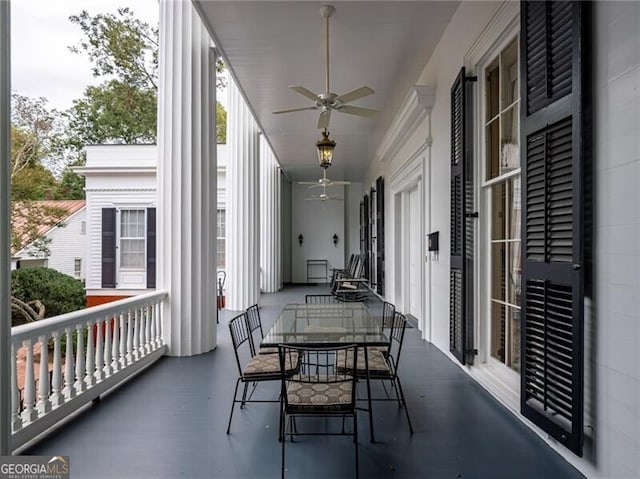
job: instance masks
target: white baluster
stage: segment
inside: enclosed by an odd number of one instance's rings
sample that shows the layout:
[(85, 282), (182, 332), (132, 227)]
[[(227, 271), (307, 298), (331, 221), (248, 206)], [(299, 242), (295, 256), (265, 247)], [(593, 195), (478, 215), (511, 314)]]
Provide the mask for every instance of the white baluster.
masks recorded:
[(29, 339), (25, 341), (24, 347), (26, 347), (26, 358), (24, 384), (24, 409), (22, 413), (22, 417), (24, 422), (28, 423), (36, 419), (37, 415), (37, 411), (34, 409), (35, 401), (35, 390), (34, 371), (33, 348), (32, 340)]
[(147, 354), (152, 351), (151, 342), (152, 341), (151, 334), (151, 327), (150, 329), (151, 321), (151, 306), (148, 305), (144, 307), (146, 319), (145, 330), (145, 350)]
[(50, 390), (48, 363), (48, 338), (45, 336), (39, 336), (40, 352), (39, 389), (38, 399), (36, 407), (39, 414), (41, 416), (47, 413), (51, 410), (51, 403), (49, 398)]
[(143, 307), (137, 309), (138, 314), (140, 322), (139, 339), (139, 343), (138, 350), (140, 359), (145, 356), (145, 337), (144, 337), (146, 325), (146, 318), (145, 311)]
[(88, 388), (92, 387), (96, 383), (95, 376), (95, 362), (94, 339), (94, 325), (90, 320), (86, 324), (88, 329), (87, 338), (87, 352), (86, 359), (85, 376), (84, 380)]
[(96, 367), (94, 375), (97, 382), (103, 381), (104, 376), (104, 372), (103, 368), (104, 364), (103, 339), (105, 325), (105, 321), (99, 320), (96, 324), (97, 330), (96, 349), (95, 353), (96, 359)]
[(118, 357), (119, 351), (119, 323), (117, 318), (114, 318), (112, 322), (113, 326), (113, 332), (111, 352), (112, 352), (112, 358), (111, 365), (113, 372), (117, 372), (120, 368), (119, 367)]
[(51, 403), (54, 408), (59, 406), (64, 403), (64, 397), (61, 392), (63, 386), (62, 377), (61, 345), (60, 334), (59, 330), (53, 333), (54, 348), (53, 355), (52, 393), (51, 396)]
[(70, 327), (65, 329), (66, 335), (65, 369), (65, 376), (63, 393), (66, 399), (70, 399), (74, 397), (76, 392), (73, 386), (74, 380), (74, 371), (73, 340)]
[(22, 419), (20, 415), (21, 410), (20, 397), (20, 393), (17, 380), (17, 354), (15, 344), (12, 343), (11, 348), (11, 425), (14, 432), (22, 428)]
[(162, 311), (160, 303), (154, 303), (154, 319), (156, 326), (156, 343), (158, 347), (161, 347), (163, 343), (162, 333), (162, 329), (161, 312)]
[(127, 333), (126, 356), (126, 362), (129, 366), (133, 361), (132, 351), (133, 347), (133, 314), (131, 310), (128, 310), (127, 315)]
[(133, 360), (136, 361), (140, 358), (139, 346), (140, 342), (139, 340), (140, 334), (140, 314), (138, 309), (133, 309), (134, 321), (133, 346)]
[(109, 319), (105, 321), (105, 327), (104, 350), (104, 370), (105, 378), (109, 378), (112, 374), (111, 359), (111, 346), (112, 342), (111, 339), (113, 332), (111, 328), (114, 321), (113, 319)]
[(122, 369), (126, 366), (126, 343), (127, 339), (126, 334), (127, 330), (125, 326), (125, 317), (126, 313), (120, 315), (120, 324), (119, 328), (120, 330), (119, 353), (119, 368)]
[(85, 374), (84, 345), (84, 332), (81, 324), (80, 326), (76, 326), (77, 336), (77, 346), (75, 367), (76, 377), (76, 381), (74, 384), (77, 392), (81, 393), (87, 390), (86, 385), (84, 379)]
[(152, 352), (157, 348), (156, 342), (155, 319), (154, 308), (154, 304), (150, 304), (148, 307), (150, 327), (149, 347)]

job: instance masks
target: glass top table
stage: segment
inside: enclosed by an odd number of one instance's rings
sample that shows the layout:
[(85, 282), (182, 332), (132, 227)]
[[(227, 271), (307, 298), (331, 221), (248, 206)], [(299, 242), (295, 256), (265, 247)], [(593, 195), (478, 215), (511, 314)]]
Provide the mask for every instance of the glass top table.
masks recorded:
[(376, 312), (370, 311), (364, 303), (352, 302), (350, 303), (294, 304), (286, 304), (275, 323), (262, 340), (262, 346), (275, 346), (282, 344), (300, 346), (334, 346), (350, 344), (356, 344), (360, 346), (383, 346), (389, 344), (389, 339), (382, 330), (382, 318)]
[(364, 362), (365, 366), (370, 435), (371, 442), (375, 442), (373, 420), (373, 413), (368, 362), (368, 346), (389, 346), (390, 340), (384, 332), (382, 327), (383, 321), (381, 313), (363, 303), (354, 302), (344, 303), (296, 304), (286, 304), (279, 316), (262, 341), (261, 346), (272, 347), (282, 344), (291, 346), (308, 347), (336, 346), (351, 344), (355, 344), (364, 350)]

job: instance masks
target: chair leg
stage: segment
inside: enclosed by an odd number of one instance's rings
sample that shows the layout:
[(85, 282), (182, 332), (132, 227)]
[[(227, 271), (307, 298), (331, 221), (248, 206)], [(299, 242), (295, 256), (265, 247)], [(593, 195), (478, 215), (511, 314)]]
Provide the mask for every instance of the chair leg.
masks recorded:
[(286, 414), (283, 413), (285, 417), (281, 421), (281, 433), (282, 437), (281, 454), (281, 479), (285, 479), (285, 454), (286, 432)]
[(401, 399), (405, 412), (408, 422), (410, 430), (410, 433), (413, 434), (413, 430), (412, 425), (410, 419), (409, 412), (407, 406), (399, 377), (396, 376), (397, 385), (399, 390)]
[(359, 477), (359, 469), (358, 446), (358, 434), (357, 419), (357, 415), (355, 411), (354, 412), (353, 417), (354, 439), (356, 470), (356, 479), (360, 478)]
[(247, 398), (246, 398), (248, 390), (248, 384), (246, 381), (244, 384), (244, 388), (241, 403), (241, 410), (245, 406)]
[(239, 384), (242, 378), (238, 378), (235, 386), (232, 404), (227, 431), (227, 434), (230, 434), (230, 430), (232, 419), (233, 414), (236, 401), (237, 392)]

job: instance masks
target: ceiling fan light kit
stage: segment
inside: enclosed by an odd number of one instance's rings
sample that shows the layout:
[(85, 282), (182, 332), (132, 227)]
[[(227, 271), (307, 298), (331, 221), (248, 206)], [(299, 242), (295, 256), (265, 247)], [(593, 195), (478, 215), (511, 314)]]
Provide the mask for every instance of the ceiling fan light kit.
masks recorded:
[(329, 132), (325, 129), (322, 133), (322, 138), (316, 142), (319, 163), (321, 167), (325, 170), (332, 164), (332, 160), (333, 152), (337, 143), (329, 138)]

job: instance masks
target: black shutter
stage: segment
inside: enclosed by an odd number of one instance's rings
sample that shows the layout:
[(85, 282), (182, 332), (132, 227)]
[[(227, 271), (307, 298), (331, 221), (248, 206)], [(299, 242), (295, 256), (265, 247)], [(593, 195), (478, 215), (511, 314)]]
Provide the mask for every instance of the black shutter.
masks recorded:
[(365, 195), (363, 199), (364, 233), (365, 231), (364, 244), (363, 259), (364, 263), (363, 276), (364, 278), (369, 279), (369, 267), (370, 245), (370, 219), (369, 196)]
[(376, 239), (377, 237), (376, 266), (377, 277), (376, 284), (376, 290), (379, 295), (384, 295), (384, 283), (385, 279), (384, 262), (385, 262), (384, 255), (385, 254), (384, 247), (384, 177), (378, 177), (376, 181)]
[(465, 68), (462, 68), (451, 89), (451, 245), (450, 276), (450, 350), (462, 364), (472, 364), (475, 353), (474, 344), (473, 293), (473, 249), (474, 222), (477, 215), (474, 210), (474, 188), (472, 144), (472, 130), (469, 123), (472, 119), (471, 113), (470, 90), (475, 77), (465, 77)]
[(116, 288), (116, 208), (103, 208), (102, 213), (101, 236), (102, 236), (101, 247), (101, 284), (102, 288)]
[(583, 431), (583, 328), (585, 273), (584, 228), (585, 220), (584, 183), (584, 142), (586, 97), (583, 83), (587, 78), (588, 58), (584, 38), (588, 4), (580, 2), (522, 2), (521, 7), (521, 90), (523, 94), (523, 107), (521, 111), (522, 163), (522, 286), (522, 343), (521, 408), (524, 415), (578, 455), (582, 455)]
[(156, 208), (148, 208), (147, 211), (146, 234), (146, 266), (147, 288), (156, 288)]

